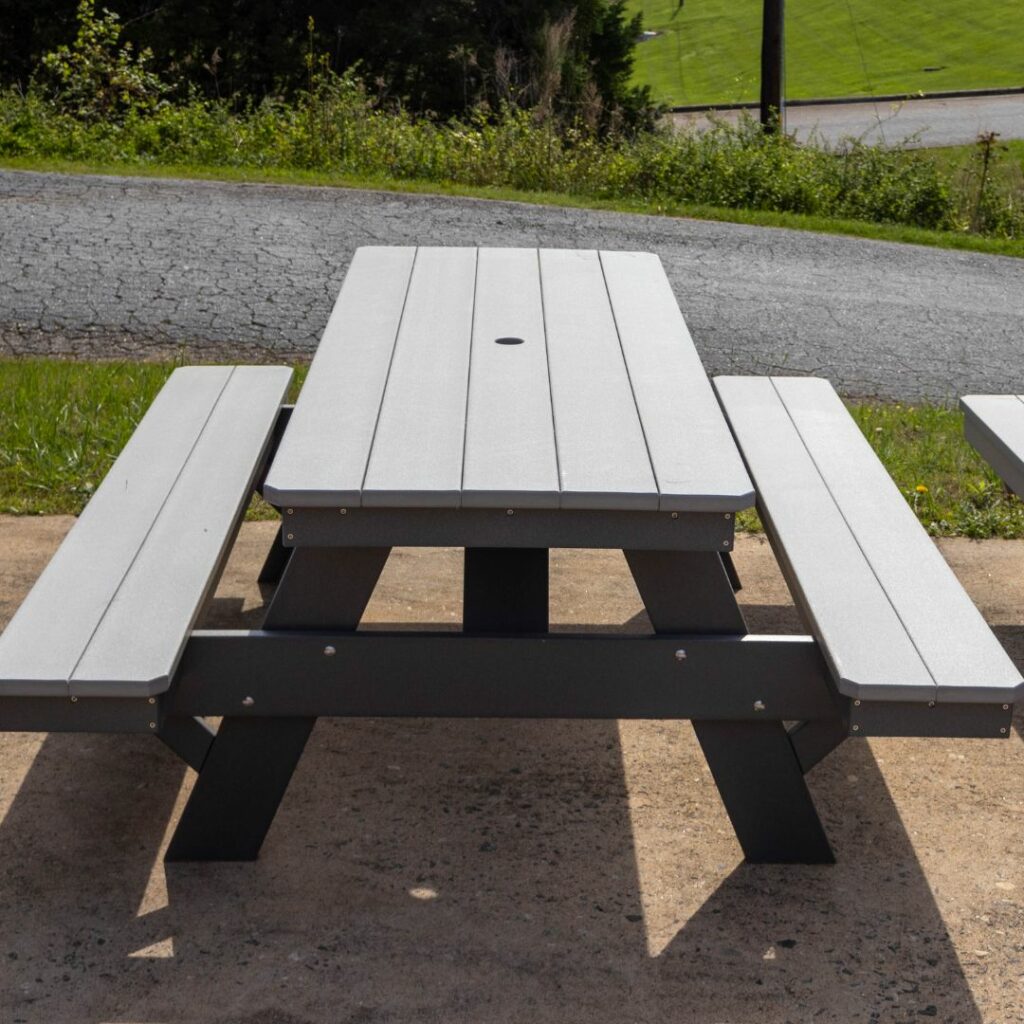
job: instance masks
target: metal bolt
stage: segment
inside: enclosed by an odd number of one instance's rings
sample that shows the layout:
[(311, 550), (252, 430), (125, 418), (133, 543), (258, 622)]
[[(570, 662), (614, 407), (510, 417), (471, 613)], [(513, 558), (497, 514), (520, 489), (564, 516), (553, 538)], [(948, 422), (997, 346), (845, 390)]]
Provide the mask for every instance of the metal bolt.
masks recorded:
[(671, 514), (671, 518), (675, 520), (679, 518), (679, 516), (678, 512), (672, 512)]
[(855, 723), (852, 727), (852, 731), (855, 732), (859, 732), (860, 730), (860, 726), (856, 724)]
[(506, 515), (508, 516), (512, 516), (515, 514), (515, 510), (510, 508), (506, 510)]
[(1002, 708), (1004, 711), (1009, 710), (1010, 706), (1011, 705), (1006, 704), (1002, 704)]
[(149, 728), (152, 729), (156, 729), (157, 725), (156, 722), (150, 722), (149, 724)]
[(753, 705), (753, 709), (758, 712), (765, 711), (765, 703), (761, 700), (756, 700)]
[(326, 656), (334, 656), (336, 653), (336, 647), (329, 645), (324, 647), (323, 654)]
[(730, 545), (730, 541), (726, 540), (723, 540), (721, 546), (724, 548), (728, 548)]
[(292, 533), (288, 533), (287, 535), (287, 539), (289, 540), (293, 540), (294, 538), (294, 534)]
[(687, 655), (685, 649), (679, 649), (675, 651), (674, 655), (677, 661), (682, 661), (686, 659)]
[(732, 517), (731, 513), (725, 513), (724, 515), (724, 519), (728, 521), (732, 519)]
[(255, 702), (254, 698), (250, 696), (245, 696), (241, 702), (243, 706), (249, 707), (254, 706)]
[(1005, 727), (1001, 727), (999, 731), (1000, 731), (1000, 734), (1006, 734), (1007, 730)]
[(151, 696), (148, 700), (148, 704), (152, 705), (156, 703), (156, 698)]
[(346, 509), (348, 508), (340, 508), (338, 512), (342, 515), (346, 515), (348, 510)]
[(936, 706), (936, 702), (934, 700), (930, 700), (927, 705), (929, 708), (933, 708)]
[(71, 698), (70, 699), (72, 703), (78, 702), (79, 697), (75, 696), (71, 696)]
[(858, 706), (858, 708), (861, 704), (861, 700), (857, 698), (854, 702), (854, 706)]
[(295, 510), (291, 508), (287, 508), (286, 513), (289, 515), (293, 515)]

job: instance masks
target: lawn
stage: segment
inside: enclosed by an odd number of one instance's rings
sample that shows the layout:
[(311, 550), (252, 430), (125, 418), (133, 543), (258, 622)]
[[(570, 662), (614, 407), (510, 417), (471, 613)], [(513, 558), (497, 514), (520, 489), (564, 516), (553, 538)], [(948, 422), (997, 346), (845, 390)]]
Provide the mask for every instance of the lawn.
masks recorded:
[[(786, 6), (786, 94), (789, 99), (893, 94), (1024, 85), (1024, 4), (1018, 0), (980, 0), (968, 5), (956, 0), (903, 0), (899, 4), (877, 0), (791, 0)], [(664, 33), (637, 46), (636, 81), (651, 85), (658, 100), (675, 105), (752, 101), (758, 99), (761, 0), (688, 0), (676, 14), (678, 0), (628, 0), (628, 9), (643, 14), (645, 29)]]
[[(90, 363), (27, 359), (0, 361), (0, 514), (51, 514), (80, 512), (172, 369), (171, 363)], [(1024, 504), (1005, 493), (998, 479), (962, 438), (962, 416), (955, 410), (933, 406), (863, 403), (850, 406), (854, 417), (923, 524), (932, 534), (980, 537), (1024, 537)], [(269, 518), (276, 514), (269, 506), (254, 501), (249, 518)], [(759, 529), (754, 513), (742, 513), (737, 522), (742, 529)], [(293, 399), (305, 375), (305, 367), (298, 367)]]

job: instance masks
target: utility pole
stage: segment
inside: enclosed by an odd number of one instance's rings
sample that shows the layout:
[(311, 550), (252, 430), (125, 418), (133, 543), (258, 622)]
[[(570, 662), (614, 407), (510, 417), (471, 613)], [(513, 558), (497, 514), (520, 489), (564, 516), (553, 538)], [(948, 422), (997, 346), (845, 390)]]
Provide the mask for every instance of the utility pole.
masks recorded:
[(761, 66), (760, 123), (766, 131), (775, 130), (775, 122), (777, 118), (777, 130), (784, 131), (785, 123), (783, 84), (784, 46), (784, 0), (763, 0), (763, 14)]

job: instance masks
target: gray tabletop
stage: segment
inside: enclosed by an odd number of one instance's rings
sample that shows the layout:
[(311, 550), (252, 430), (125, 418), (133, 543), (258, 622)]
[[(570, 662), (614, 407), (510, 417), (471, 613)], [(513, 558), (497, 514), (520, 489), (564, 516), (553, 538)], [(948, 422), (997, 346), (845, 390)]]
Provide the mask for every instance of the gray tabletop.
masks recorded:
[(734, 511), (750, 506), (754, 491), (657, 256), (647, 253), (533, 249), (393, 247), (357, 250), (264, 488), (267, 499), (280, 506), (321, 507)]

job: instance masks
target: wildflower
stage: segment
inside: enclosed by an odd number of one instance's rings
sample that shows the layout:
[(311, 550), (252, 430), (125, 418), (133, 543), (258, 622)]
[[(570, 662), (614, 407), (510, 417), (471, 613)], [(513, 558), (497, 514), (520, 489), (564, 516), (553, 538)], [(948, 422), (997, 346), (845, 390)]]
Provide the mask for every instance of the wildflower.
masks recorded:
[(916, 492), (920, 494), (924, 494), (928, 493), (929, 489), (926, 485), (922, 484), (918, 484), (915, 488)]

